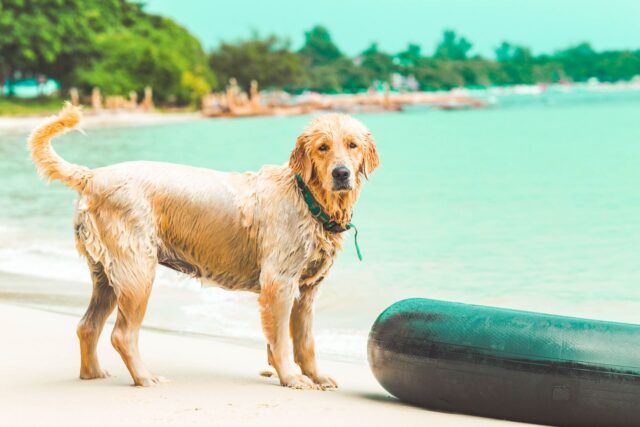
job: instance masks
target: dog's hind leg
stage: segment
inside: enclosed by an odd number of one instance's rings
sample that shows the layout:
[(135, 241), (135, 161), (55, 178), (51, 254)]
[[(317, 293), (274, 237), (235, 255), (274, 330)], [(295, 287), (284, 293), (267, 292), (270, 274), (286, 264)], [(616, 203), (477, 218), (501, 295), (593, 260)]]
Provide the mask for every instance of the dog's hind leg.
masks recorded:
[(120, 354), (134, 381), (135, 385), (146, 387), (165, 381), (162, 377), (154, 375), (147, 369), (141, 359), (138, 346), (139, 330), (145, 314), (155, 273), (155, 265), (147, 265), (138, 261), (118, 259), (112, 277), (119, 277), (113, 283), (116, 293), (118, 312), (111, 338), (113, 345)]
[(99, 363), (96, 349), (99, 337), (103, 329), (105, 323), (108, 317), (115, 307), (116, 297), (113, 288), (111, 287), (103, 269), (102, 264), (89, 259), (88, 263), (91, 271), (91, 275), (93, 283), (93, 291), (89, 305), (77, 328), (77, 334), (80, 342), (81, 358), (80, 379), (87, 379), (104, 378), (108, 376), (107, 372), (102, 370)]

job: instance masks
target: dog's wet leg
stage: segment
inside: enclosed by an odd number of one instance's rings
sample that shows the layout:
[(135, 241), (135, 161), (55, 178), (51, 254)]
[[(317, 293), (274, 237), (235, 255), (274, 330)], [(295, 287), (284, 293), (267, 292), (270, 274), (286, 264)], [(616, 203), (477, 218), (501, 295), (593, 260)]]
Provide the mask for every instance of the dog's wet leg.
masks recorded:
[(269, 358), (271, 363), (276, 370), (282, 385), (287, 387), (305, 389), (319, 387), (307, 376), (299, 374), (295, 364), (291, 361), (289, 343), (289, 322), (295, 294), (294, 284), (274, 279), (272, 275), (263, 272), (261, 279), (261, 291), (259, 300), (262, 324), (269, 348)]
[(101, 264), (93, 261), (89, 260), (89, 266), (93, 283), (93, 291), (89, 305), (77, 328), (77, 334), (80, 342), (81, 358), (80, 378), (87, 379), (104, 378), (108, 376), (107, 372), (101, 369), (97, 355), (97, 343), (106, 321), (108, 317), (115, 307), (116, 299), (114, 291), (110, 285)]
[(314, 340), (312, 332), (313, 310), (314, 299), (318, 289), (317, 285), (302, 287), (300, 290), (300, 296), (295, 300), (291, 314), (290, 325), (290, 331), (293, 343), (294, 355), (294, 360), (300, 367), (303, 374), (310, 378), (323, 389), (337, 388), (337, 384), (335, 380), (328, 376), (319, 374), (317, 369)]
[[(145, 387), (166, 381), (163, 377), (152, 374), (143, 363), (140, 356), (138, 344), (139, 330), (145, 314), (154, 276), (153, 269), (145, 272), (138, 271), (133, 274), (138, 283), (114, 284), (116, 292), (118, 312), (111, 338), (113, 345), (121, 356), (134, 381), (135, 385)], [(128, 271), (136, 267), (130, 266)]]

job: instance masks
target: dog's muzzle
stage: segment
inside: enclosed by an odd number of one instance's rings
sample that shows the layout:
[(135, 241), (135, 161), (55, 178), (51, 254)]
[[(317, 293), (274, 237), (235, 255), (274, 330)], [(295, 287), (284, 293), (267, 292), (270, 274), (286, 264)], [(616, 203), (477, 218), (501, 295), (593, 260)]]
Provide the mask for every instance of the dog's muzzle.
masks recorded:
[(334, 168), (332, 172), (333, 182), (333, 191), (350, 190), (352, 187), (350, 178), (351, 174), (348, 168), (343, 166), (339, 166)]

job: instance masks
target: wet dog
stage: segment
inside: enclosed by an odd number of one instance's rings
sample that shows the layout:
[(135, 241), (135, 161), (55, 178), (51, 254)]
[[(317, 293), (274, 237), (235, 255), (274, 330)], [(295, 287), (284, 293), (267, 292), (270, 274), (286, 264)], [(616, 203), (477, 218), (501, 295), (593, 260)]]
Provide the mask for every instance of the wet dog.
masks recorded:
[[(34, 130), (28, 141), (33, 160), (40, 174), (50, 180), (58, 180), (79, 193), (74, 221), (76, 248), (87, 259), (93, 282), (93, 291), (89, 306), (77, 329), (81, 351), (80, 377), (84, 379), (102, 378), (108, 375), (100, 366), (96, 352), (97, 341), (108, 316), (117, 307), (117, 316), (111, 339), (137, 386), (149, 386), (162, 381), (162, 377), (152, 374), (142, 362), (138, 348), (138, 333), (145, 314), (157, 264), (161, 264), (230, 290), (246, 290), (259, 294), (261, 320), (267, 343), (269, 361), (276, 369), (281, 385), (296, 388), (337, 388), (335, 380), (317, 370), (312, 331), (313, 303), (319, 286), (335, 259), (351, 216), (362, 182), (380, 163), (370, 131), (362, 123), (346, 115), (330, 114), (315, 118), (298, 138), (287, 165), (264, 166), (258, 172), (229, 173), (168, 163), (137, 161), (93, 169), (67, 162), (55, 153), (50, 143), (52, 138), (76, 126), (81, 117), (78, 109), (67, 105), (62, 112)], [(330, 227), (311, 211), (305, 196), (309, 194), (334, 225)], [(289, 339), (293, 342), (294, 362), (290, 359)]]

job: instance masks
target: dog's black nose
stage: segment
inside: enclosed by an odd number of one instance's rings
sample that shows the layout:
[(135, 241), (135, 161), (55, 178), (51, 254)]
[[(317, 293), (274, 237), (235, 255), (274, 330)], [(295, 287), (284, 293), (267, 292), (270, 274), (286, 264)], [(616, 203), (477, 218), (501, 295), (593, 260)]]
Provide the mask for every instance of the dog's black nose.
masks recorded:
[(349, 169), (343, 166), (340, 166), (333, 169), (332, 174), (333, 178), (337, 181), (342, 181), (342, 182), (346, 181), (349, 177), (350, 173)]

